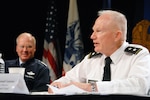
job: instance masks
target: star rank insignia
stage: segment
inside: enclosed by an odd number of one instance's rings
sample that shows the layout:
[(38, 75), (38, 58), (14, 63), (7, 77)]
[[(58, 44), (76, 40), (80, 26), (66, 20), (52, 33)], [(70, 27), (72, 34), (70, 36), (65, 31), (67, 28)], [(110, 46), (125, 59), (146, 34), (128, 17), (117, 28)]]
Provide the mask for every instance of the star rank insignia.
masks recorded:
[(89, 55), (88, 58), (91, 58), (99, 55), (103, 55), (100, 53), (95, 52), (91, 52), (87, 55)]
[(141, 48), (137, 48), (132, 46), (130, 46), (126, 48), (125, 51), (126, 52), (133, 54), (138, 54), (142, 49)]

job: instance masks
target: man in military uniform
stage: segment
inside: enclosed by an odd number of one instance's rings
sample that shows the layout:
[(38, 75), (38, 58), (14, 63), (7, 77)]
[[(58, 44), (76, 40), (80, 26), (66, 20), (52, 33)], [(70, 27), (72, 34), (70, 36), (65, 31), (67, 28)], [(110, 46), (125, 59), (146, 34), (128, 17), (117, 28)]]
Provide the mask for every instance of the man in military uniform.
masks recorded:
[(47, 91), (48, 89), (47, 84), (50, 84), (50, 76), (49, 72), (50, 72), (46, 64), (45, 64), (41, 61), (35, 58), (34, 59), (34, 55), (36, 50), (36, 40), (34, 36), (29, 33), (25, 32), (24, 32), (17, 37), (16, 42), (16, 51), (18, 55), (19, 58), (12, 60), (7, 60), (5, 61), (6, 73), (8, 73), (8, 68), (11, 67), (21, 67), (25, 68), (25, 72), (24, 77), (27, 87), (31, 93), (32, 92)]
[[(143, 95), (147, 94), (150, 86), (150, 55), (148, 49), (140, 45), (136, 44), (130, 44), (126, 42), (127, 28), (127, 20), (125, 16), (121, 13), (116, 11), (110, 10), (106, 10), (102, 11), (99, 11), (99, 15), (95, 22), (93, 26), (93, 32), (90, 37), (93, 41), (94, 47), (94, 52), (93, 52), (86, 56), (85, 57), (82, 61), (69, 71), (67, 72), (65, 76), (60, 78), (60, 79), (54, 81), (51, 85), (59, 88), (63, 88), (64, 87), (72, 84), (88, 92), (95, 92), (101, 94), (138, 94)], [(108, 62), (105, 67), (105, 58), (109, 58)], [(49, 93), (53, 93), (52, 89), (50, 87), (48, 90)]]

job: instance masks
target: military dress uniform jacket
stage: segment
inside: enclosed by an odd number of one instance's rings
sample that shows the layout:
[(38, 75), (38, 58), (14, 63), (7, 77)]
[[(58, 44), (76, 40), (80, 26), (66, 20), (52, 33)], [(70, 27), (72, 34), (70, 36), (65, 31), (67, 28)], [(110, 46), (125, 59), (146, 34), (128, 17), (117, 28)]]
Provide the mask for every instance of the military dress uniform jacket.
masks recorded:
[[(22, 67), (24, 67), (25, 69), (25, 73), (24, 77), (27, 87), (31, 93), (32, 92), (46, 91), (48, 90), (48, 86), (47, 88), (46, 84), (50, 84), (50, 78), (49, 74), (50, 76), (49, 72), (50, 72), (47, 66), (47, 65), (44, 64), (44, 63), (37, 59), (33, 58), (34, 59), (31, 59), (25, 63)], [(14, 59), (16, 60), (6, 60), (5, 63), (5, 72), (8, 73), (8, 68), (11, 67), (17, 67), (15, 66), (21, 67), (19, 64), (19, 59)]]

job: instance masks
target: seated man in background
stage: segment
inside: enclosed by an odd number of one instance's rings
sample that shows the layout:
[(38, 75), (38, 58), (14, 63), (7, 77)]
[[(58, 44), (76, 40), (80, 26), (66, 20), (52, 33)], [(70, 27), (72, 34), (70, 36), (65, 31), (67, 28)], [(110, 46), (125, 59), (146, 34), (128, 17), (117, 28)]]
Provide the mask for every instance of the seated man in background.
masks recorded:
[(25, 32), (24, 32), (17, 37), (16, 42), (16, 51), (18, 55), (18, 57), (17, 59), (9, 60), (5, 60), (5, 72), (8, 73), (8, 68), (11, 67), (16, 67), (16, 66), (20, 67), (24, 67), (25, 69), (24, 77), (27, 87), (28, 88), (30, 92), (34, 92), (47, 91), (48, 89), (47, 85), (45, 85), (50, 83), (50, 78), (49, 69), (46, 64), (45, 64), (41, 61), (35, 58), (34, 57), (36, 49), (36, 40), (34, 36), (29, 33)]

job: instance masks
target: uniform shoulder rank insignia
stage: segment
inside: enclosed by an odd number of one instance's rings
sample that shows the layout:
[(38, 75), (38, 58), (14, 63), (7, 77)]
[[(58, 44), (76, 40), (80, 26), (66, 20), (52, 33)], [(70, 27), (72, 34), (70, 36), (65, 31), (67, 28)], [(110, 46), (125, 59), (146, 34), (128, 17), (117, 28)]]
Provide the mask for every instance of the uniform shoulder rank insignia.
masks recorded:
[(90, 58), (94, 57), (98, 55), (103, 55), (100, 53), (94, 52), (90, 52), (88, 58)]
[(131, 46), (128, 47), (125, 49), (125, 52), (128, 52), (133, 54), (137, 54), (143, 49)]

